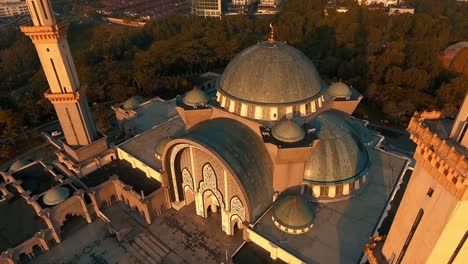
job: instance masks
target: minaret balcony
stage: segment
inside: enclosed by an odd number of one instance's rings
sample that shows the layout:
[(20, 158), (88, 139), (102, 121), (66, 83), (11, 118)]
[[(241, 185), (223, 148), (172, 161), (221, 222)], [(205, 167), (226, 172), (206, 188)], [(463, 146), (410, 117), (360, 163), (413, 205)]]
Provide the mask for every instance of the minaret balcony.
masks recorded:
[(80, 94), (78, 92), (64, 93), (51, 93), (51, 91), (49, 89), (45, 94), (44, 92), (44, 96), (51, 101), (51, 103), (55, 104), (58, 103), (73, 103), (78, 102), (80, 98)]
[(55, 41), (66, 36), (67, 31), (69, 26), (69, 22), (65, 20), (54, 25), (46, 26), (40, 26), (26, 25), (20, 26), (21, 31), (31, 38), (34, 43), (39, 42), (43, 42), (49, 40)]

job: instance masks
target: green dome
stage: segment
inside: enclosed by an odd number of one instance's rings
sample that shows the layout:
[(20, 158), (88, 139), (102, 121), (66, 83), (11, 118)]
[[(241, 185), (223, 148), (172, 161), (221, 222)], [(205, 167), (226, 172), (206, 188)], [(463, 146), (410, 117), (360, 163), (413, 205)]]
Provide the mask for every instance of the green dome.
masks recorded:
[(186, 105), (194, 107), (201, 106), (202, 106), (208, 103), (209, 99), (208, 95), (203, 91), (195, 87), (195, 88), (190, 91), (184, 96), (183, 101)]
[(122, 107), (126, 110), (132, 110), (136, 108), (145, 101), (139, 96), (133, 96), (125, 101)]
[(299, 196), (295, 195), (290, 195), (279, 199), (280, 200), (276, 201), (272, 208), (272, 216), (273, 220), (277, 222), (280, 226), (288, 229), (297, 230), (302, 230), (311, 227), (315, 218), (312, 210), (305, 199)]
[(59, 204), (68, 198), (70, 194), (68, 189), (60, 186), (61, 187), (54, 187), (48, 191), (46, 193), (43, 197), (43, 200), (46, 205), (50, 205), (50, 206)]
[(285, 119), (280, 121), (273, 126), (271, 130), (272, 136), (276, 139), (283, 142), (294, 143), (292, 142), (297, 142), (303, 139), (305, 135), (305, 132), (303, 128), (302, 128), (298, 125), (292, 120)]
[(312, 62), (300, 51), (282, 42), (273, 42), (263, 41), (240, 52), (228, 65), (224, 71), (220, 80), (219, 87), (219, 92), (235, 100), (253, 104), (264, 104), (268, 105), (289, 104), (295, 104), (306, 101), (310, 101), (323, 92), (325, 86)]
[(369, 164), (369, 156), (367, 150), (362, 143), (354, 128), (350, 124), (347, 120), (349, 116), (342, 112), (335, 110), (328, 110), (317, 116), (310, 124), (316, 131), (316, 135), (319, 141), (305, 165), (304, 180), (320, 184), (335, 183), (340, 182), (342, 183), (366, 172)]
[(157, 144), (155, 148), (155, 155), (157, 159), (161, 159), (165, 146), (174, 138), (170, 137), (165, 137), (159, 142)]
[(348, 98), (350, 97), (352, 93), (351, 90), (348, 85), (345, 84), (340, 81), (341, 82), (332, 83), (327, 90), (327, 94), (339, 98)]
[(10, 167), (9, 170), (12, 171), (17, 171), (22, 168), (28, 165), (33, 162), (23, 159), (18, 159), (20, 160), (16, 160)]

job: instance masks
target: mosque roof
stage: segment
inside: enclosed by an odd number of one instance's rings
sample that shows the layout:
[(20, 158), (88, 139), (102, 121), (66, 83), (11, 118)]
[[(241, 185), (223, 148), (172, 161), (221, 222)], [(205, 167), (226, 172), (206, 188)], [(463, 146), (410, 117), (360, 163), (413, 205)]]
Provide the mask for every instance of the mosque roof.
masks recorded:
[(157, 144), (154, 151), (156, 156), (162, 157), (164, 149), (167, 144), (173, 139), (173, 138), (169, 136), (162, 139)]
[(43, 197), (43, 200), (46, 205), (56, 205), (62, 202), (68, 198), (70, 194), (69, 190), (64, 187), (60, 186), (58, 187), (54, 187), (48, 191), (46, 193)]
[(273, 195), (272, 182), (272, 162), (262, 140), (247, 126), (237, 121), (226, 118), (216, 118), (198, 124), (191, 128), (184, 138), (192, 140), (204, 146), (220, 156), (233, 171), (235, 175), (239, 180), (246, 193), (251, 209), (252, 220), (257, 220), (269, 206)]
[(132, 96), (124, 102), (122, 107), (126, 110), (132, 110), (136, 108), (138, 106), (144, 102), (144, 100), (139, 96)]
[(248, 103), (272, 105), (292, 104), (311, 100), (322, 93), (326, 86), (319, 75), (313, 63), (300, 51), (282, 42), (272, 41), (263, 41), (240, 52), (228, 65), (224, 71), (220, 80), (219, 87), (219, 91), (232, 99)]
[(190, 91), (184, 96), (183, 101), (185, 104), (190, 106), (195, 107), (199, 106), (204, 105), (209, 101), (209, 98), (207, 94), (202, 90), (195, 87), (195, 88)]
[(305, 130), (298, 125), (292, 120), (288, 119), (285, 119), (278, 122), (272, 127), (271, 132), (273, 137), (278, 140), (284, 142), (292, 143), (293, 142), (297, 142), (303, 139), (305, 135)]
[(310, 122), (311, 126), (316, 129), (316, 134), (319, 139), (319, 142), (306, 163), (304, 175), (304, 180), (315, 182), (319, 182), (323, 184), (330, 183), (342, 182), (360, 175), (366, 171), (369, 165), (369, 156), (367, 151), (356, 132), (357, 131), (348, 121), (348, 115), (337, 110), (329, 110), (323, 112)]
[(24, 159), (18, 159), (10, 166), (9, 170), (12, 171), (16, 171), (32, 163), (31, 161)]
[(338, 82), (336, 82), (329, 86), (329, 87), (326, 92), (330, 95), (339, 98), (348, 98), (351, 96), (352, 92), (348, 85), (344, 84), (346, 83)]
[(289, 195), (279, 199), (279, 200), (275, 202), (272, 208), (272, 216), (275, 221), (282, 226), (288, 228), (288, 229), (299, 230), (307, 228), (312, 225), (315, 218), (314, 214), (311, 208), (307, 203), (305, 199), (299, 196), (295, 195)]

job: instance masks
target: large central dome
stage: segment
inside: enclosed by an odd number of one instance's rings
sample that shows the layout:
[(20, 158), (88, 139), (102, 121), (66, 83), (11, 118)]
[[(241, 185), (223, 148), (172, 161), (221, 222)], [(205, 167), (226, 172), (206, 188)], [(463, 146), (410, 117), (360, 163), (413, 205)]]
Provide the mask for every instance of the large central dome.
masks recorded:
[(282, 42), (275, 42), (264, 41), (240, 52), (229, 64), (222, 75), (219, 86), (219, 91), (226, 96), (238, 101), (246, 103), (273, 105), (303, 103), (309, 101), (322, 94), (325, 86), (312, 62), (300, 51)]

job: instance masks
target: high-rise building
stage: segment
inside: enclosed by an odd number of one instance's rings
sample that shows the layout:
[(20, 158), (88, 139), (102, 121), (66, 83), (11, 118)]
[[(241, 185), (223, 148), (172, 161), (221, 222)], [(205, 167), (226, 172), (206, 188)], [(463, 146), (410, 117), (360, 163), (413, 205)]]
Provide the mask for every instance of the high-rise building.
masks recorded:
[(44, 95), (53, 104), (61, 126), (63, 130), (66, 142), (62, 142), (65, 155), (62, 160), (66, 159), (76, 163), (92, 158), (107, 149), (107, 142), (106, 138), (98, 133), (81, 84), (78, 77), (66, 37), (68, 25), (65, 21), (57, 23), (55, 16), (51, 8), (49, 0), (27, 0), (27, 4), (30, 11), (33, 24), (32, 26), (21, 26), (21, 30), (32, 39), (38, 54), (50, 88)]
[(23, 0), (0, 0), (0, 17), (8, 17), (17, 15), (28, 14), (28, 8), (26, 2)]
[(383, 245), (381, 253), (377, 251), (374, 256), (370, 256), (371, 263), (381, 262), (396, 263), (465, 263), (468, 258), (468, 245), (466, 241), (468, 237), (468, 193), (467, 189), (468, 163), (468, 93), (455, 120), (443, 118), (440, 112), (425, 112), (417, 114), (413, 117), (407, 130), (411, 133), (411, 138), (417, 145), (414, 156), (416, 163), (414, 170), (388, 235)]
[(211, 16), (216, 17), (220, 17), (222, 14), (222, 1), (220, 0), (192, 0), (192, 13), (198, 16), (202, 16), (206, 17)]

